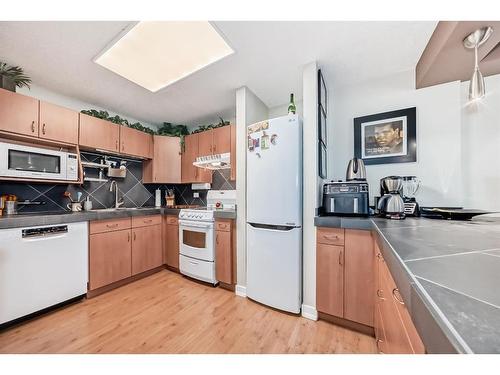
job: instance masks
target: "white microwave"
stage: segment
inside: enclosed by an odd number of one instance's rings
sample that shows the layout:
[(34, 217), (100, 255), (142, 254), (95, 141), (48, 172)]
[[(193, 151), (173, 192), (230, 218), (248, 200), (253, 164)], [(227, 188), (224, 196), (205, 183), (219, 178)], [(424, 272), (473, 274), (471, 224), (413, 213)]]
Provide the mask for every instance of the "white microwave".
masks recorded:
[(78, 180), (78, 154), (72, 153), (10, 143), (0, 142), (0, 177), (10, 177), (32, 179), (55, 180), (75, 181)]

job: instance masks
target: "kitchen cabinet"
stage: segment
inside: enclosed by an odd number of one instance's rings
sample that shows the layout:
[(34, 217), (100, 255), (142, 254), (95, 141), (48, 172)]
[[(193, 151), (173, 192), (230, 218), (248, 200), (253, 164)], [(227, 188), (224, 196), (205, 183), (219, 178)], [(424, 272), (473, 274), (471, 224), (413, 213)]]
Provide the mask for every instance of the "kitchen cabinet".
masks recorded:
[(317, 311), (367, 326), (373, 327), (373, 311), (374, 301), (373, 292), (375, 283), (373, 279), (373, 243), (370, 231), (354, 230), (349, 229), (317, 227), (316, 281), (316, 289)]
[(344, 318), (353, 321), (361, 323), (368, 326), (373, 326), (374, 297), (375, 285), (374, 281), (373, 250), (373, 243), (371, 231), (361, 230), (345, 230), (345, 274)]
[(213, 130), (208, 130), (198, 133), (197, 133), (199, 138), (198, 155), (196, 156), (205, 156), (214, 154), (213, 149)]
[(425, 348), (412, 321), (403, 299), (393, 279), (377, 244), (374, 242), (374, 274), (376, 275), (375, 310), (375, 320), (374, 325), (377, 345), (380, 352), (394, 354), (421, 354), (425, 353)]
[(162, 239), (162, 233), (161, 226), (159, 223), (151, 225), (138, 227), (132, 229), (132, 275), (134, 275), (162, 266), (163, 262)]
[(31, 136), (38, 137), (39, 111), (39, 101), (31, 97), (0, 89), (0, 130), (8, 132)]
[(48, 102), (40, 101), (39, 108), (39, 138), (73, 144), (78, 144), (79, 130), (79, 113), (75, 111), (49, 103)]
[(179, 231), (178, 220), (177, 216), (167, 215), (163, 221), (163, 240), (164, 262), (167, 266), (171, 267), (177, 270), (179, 269)]
[(120, 126), (120, 152), (121, 154), (150, 159), (152, 158), (153, 150), (153, 135), (131, 128), (124, 126)]
[(220, 282), (227, 284), (233, 284), (234, 281), (233, 276), (233, 242), (232, 238), (233, 234), (232, 224), (232, 220), (225, 220), (219, 219), (216, 220), (215, 231), (216, 271), (216, 279)]
[(200, 168), (193, 166), (193, 162), (195, 161), (198, 156), (201, 156), (199, 149), (200, 139), (201, 135), (207, 132), (203, 132), (199, 133), (193, 134), (185, 136), (185, 143), (184, 150), (182, 154), (181, 169), (181, 179), (182, 183), (196, 183), (203, 182), (212, 183), (212, 171)]
[(81, 148), (95, 149), (113, 152), (117, 154), (120, 150), (119, 146), (120, 142), (120, 125), (84, 114), (80, 113), (79, 144)]
[(153, 136), (153, 159), (144, 162), (143, 175), (143, 179), (144, 183), (181, 183), (181, 157), (180, 138), (178, 137), (160, 136)]
[(212, 147), (213, 154), (218, 154), (227, 153), (231, 152), (231, 126), (229, 125), (213, 129), (213, 149)]
[(89, 244), (89, 290), (93, 290), (102, 287), (131, 276), (132, 272), (131, 267), (131, 235), (130, 230), (120, 230), (116, 231), (104, 232), (90, 235)]
[(344, 257), (344, 248), (339, 246), (320, 243), (317, 244), (316, 265), (316, 300), (317, 310), (334, 316), (343, 317), (344, 301), (344, 269), (343, 265)]
[(231, 166), (230, 175), (230, 180), (235, 182), (236, 178), (236, 126), (234, 125), (230, 125), (230, 154), (231, 152), (230, 159)]

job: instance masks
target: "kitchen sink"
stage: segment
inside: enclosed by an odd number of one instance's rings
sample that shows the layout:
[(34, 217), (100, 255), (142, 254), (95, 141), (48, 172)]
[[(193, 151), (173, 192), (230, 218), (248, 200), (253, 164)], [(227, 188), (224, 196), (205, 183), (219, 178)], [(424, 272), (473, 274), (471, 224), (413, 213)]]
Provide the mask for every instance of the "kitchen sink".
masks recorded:
[(136, 207), (130, 208), (124, 207), (120, 207), (118, 208), (111, 208), (97, 209), (93, 209), (89, 211), (98, 212), (111, 212), (116, 211), (131, 210), (135, 210), (150, 209), (154, 207)]

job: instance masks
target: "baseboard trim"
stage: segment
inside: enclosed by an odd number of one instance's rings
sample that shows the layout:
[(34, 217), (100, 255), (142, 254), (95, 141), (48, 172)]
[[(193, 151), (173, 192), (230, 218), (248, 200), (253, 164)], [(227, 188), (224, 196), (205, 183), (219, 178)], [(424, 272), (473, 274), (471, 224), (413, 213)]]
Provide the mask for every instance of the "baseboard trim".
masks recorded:
[(302, 317), (312, 320), (317, 321), (318, 319), (318, 312), (314, 306), (313, 306), (302, 304), (301, 311), (302, 309), (302, 314), (301, 312)]
[(247, 297), (246, 290), (246, 286), (236, 285), (235, 292), (236, 295), (242, 297)]

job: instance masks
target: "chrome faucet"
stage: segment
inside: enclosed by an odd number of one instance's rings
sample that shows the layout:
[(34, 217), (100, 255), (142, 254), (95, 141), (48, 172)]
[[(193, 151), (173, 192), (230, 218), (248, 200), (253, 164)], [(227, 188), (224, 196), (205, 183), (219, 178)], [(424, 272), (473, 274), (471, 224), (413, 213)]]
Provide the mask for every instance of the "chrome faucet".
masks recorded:
[(113, 180), (110, 185), (110, 190), (108, 191), (112, 192), (113, 191), (113, 187), (114, 185), (115, 197), (115, 203), (114, 208), (118, 208), (124, 204), (124, 201), (119, 201), (119, 190), (117, 184), (115, 180)]

